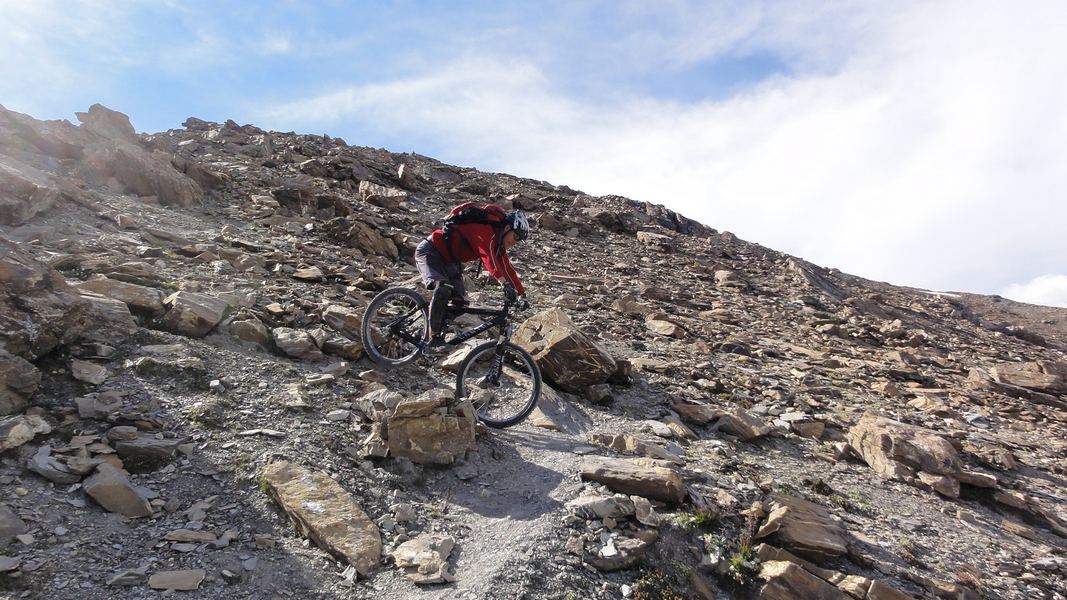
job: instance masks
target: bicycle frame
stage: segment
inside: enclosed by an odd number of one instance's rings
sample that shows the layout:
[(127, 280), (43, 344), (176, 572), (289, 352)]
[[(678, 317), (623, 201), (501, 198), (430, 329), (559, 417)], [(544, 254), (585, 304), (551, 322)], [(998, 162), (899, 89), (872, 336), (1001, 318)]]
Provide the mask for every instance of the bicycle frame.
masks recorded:
[(450, 339), (445, 340), (445, 345), (456, 346), (494, 327), (499, 327), (501, 331), (501, 343), (510, 337), (509, 306), (505, 305), (504, 309), (500, 310), (473, 307), (455, 308), (450, 308), (446, 314), (446, 320), (452, 320), (462, 315), (469, 314), (492, 317), (492, 319), (484, 322), (473, 328), (456, 334)]

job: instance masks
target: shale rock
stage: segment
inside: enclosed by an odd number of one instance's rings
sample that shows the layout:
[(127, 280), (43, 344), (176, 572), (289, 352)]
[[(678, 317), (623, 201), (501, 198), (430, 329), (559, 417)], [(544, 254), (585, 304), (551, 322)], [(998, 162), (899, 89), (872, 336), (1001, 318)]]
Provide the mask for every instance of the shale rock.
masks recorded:
[(685, 486), (678, 472), (668, 467), (646, 466), (640, 462), (620, 459), (588, 458), (583, 464), (580, 470), (581, 479), (598, 482), (617, 492), (666, 502), (679, 503), (683, 500), (686, 494)]
[(449, 571), (448, 559), (455, 545), (455, 541), (451, 536), (432, 534), (423, 534), (412, 540), (403, 543), (391, 552), (397, 567), (404, 570), (406, 576), (417, 584), (423, 585), (450, 582), (455, 581), (455, 575)]
[(96, 472), (82, 483), (86, 493), (105, 509), (111, 512), (115, 512), (130, 517), (144, 517), (152, 514), (152, 509), (149, 503), (129, 480), (127, 473), (109, 464), (105, 463), (97, 466)]
[(128, 306), (130, 311), (135, 311), (150, 314), (161, 314), (164, 310), (164, 294), (158, 289), (111, 279), (103, 276), (97, 276), (86, 281), (75, 284), (78, 289), (90, 291), (109, 298), (123, 302)]
[(170, 308), (163, 318), (163, 324), (173, 332), (192, 337), (203, 337), (213, 329), (223, 318), (229, 306), (225, 301), (200, 294), (181, 291), (170, 295), (164, 300), (164, 304)]
[(759, 578), (765, 582), (759, 591), (759, 599), (764, 600), (795, 600), (800, 598), (814, 600), (851, 600), (852, 597), (820, 578), (808, 572), (798, 565), (787, 561), (770, 561), (761, 564)]
[(849, 443), (870, 467), (885, 478), (910, 480), (920, 471), (935, 475), (944, 475), (953, 477), (962, 470), (962, 463), (956, 450), (949, 442), (932, 430), (905, 424), (872, 414), (866, 414), (848, 433)]
[(13, 355), (0, 347), (0, 416), (13, 414), (24, 409), (28, 401), (38, 389), (41, 379), (41, 374), (36, 366), (19, 356)]
[(546, 380), (562, 390), (574, 393), (582, 393), (587, 386), (605, 383), (616, 372), (616, 362), (607, 352), (575, 326), (568, 316), (561, 309), (552, 309), (532, 316), (520, 326), (512, 337), (512, 341), (529, 352), (533, 356)]
[(89, 303), (56, 271), (35, 260), (28, 254), (6, 240), (0, 239), (0, 324), (0, 348), (11, 354), (32, 361), (61, 345), (70, 343), (77, 339), (89, 324)]
[(392, 455), (405, 457), (417, 463), (448, 465), (463, 457), (467, 451), (475, 449), (475, 424), (477, 420), (473, 408), (468, 400), (454, 405), (449, 391), (427, 393), (416, 399), (400, 401), (386, 421), (387, 445)]
[(359, 574), (365, 576), (378, 567), (382, 545), (379, 530), (351, 495), (325, 473), (311, 470), (285, 461), (278, 461), (268, 465), (263, 473), (263, 481), (268, 485), (271, 495), (290, 516), (298, 530), (323, 549), (353, 565)]
[(755, 535), (755, 539), (768, 539), (790, 551), (811, 560), (820, 561), (846, 554), (848, 534), (845, 526), (822, 507), (813, 503), (791, 496), (775, 495), (769, 506), (770, 511), (766, 521)]
[(42, 417), (35, 415), (19, 415), (0, 419), (0, 452), (20, 446), (30, 441), (38, 434), (46, 434), (51, 432), (51, 427)]

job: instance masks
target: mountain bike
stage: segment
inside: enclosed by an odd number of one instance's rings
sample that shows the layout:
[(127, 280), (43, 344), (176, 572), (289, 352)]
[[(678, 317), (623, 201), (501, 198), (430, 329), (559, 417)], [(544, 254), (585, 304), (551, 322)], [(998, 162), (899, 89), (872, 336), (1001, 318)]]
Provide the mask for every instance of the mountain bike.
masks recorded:
[[(443, 339), (443, 346), (453, 347), (495, 327), (499, 332), (496, 340), (483, 343), (470, 350), (457, 369), (456, 400), (469, 399), (481, 421), (493, 428), (505, 428), (521, 422), (533, 409), (540, 395), (542, 380), (538, 366), (528, 352), (510, 341), (512, 330), (511, 310), (517, 303), (514, 290), (505, 287), (505, 299), (502, 309), (449, 305), (445, 312), (442, 330), (447, 332), (449, 324), (462, 315), (475, 315), (483, 317), (483, 323)], [(429, 334), (428, 303), (420, 294), (410, 288), (396, 287), (381, 292), (371, 301), (364, 313), (361, 331), (362, 340), (367, 355), (375, 364), (387, 369), (409, 364), (425, 353), (430, 346)]]

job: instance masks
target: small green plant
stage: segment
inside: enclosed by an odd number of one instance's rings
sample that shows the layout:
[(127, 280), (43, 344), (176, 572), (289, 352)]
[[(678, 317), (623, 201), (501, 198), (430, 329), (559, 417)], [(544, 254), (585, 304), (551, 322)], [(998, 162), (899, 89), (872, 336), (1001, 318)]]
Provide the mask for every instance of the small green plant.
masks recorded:
[(729, 568), (728, 576), (734, 586), (745, 588), (751, 585), (759, 571), (759, 567), (752, 544), (753, 537), (756, 525), (756, 518), (754, 514), (749, 514), (738, 539), (737, 549), (728, 561)]
[(269, 494), (270, 488), (270, 483), (268, 479), (264, 476), (260, 476), (258, 479), (258, 486), (261, 492), (265, 494)]
[(633, 589), (633, 600), (685, 600), (682, 596), (678, 593), (670, 576), (661, 571), (645, 571), (635, 582)]
[(709, 529), (713, 527), (717, 524), (719, 516), (716, 512), (705, 509), (697, 509), (692, 511), (686, 511), (678, 513), (675, 517), (675, 521), (678, 526), (683, 529)]
[(920, 552), (920, 548), (912, 539), (905, 537), (900, 537), (897, 544), (898, 550), (898, 554), (906, 562), (914, 566), (924, 566), (919, 557)]

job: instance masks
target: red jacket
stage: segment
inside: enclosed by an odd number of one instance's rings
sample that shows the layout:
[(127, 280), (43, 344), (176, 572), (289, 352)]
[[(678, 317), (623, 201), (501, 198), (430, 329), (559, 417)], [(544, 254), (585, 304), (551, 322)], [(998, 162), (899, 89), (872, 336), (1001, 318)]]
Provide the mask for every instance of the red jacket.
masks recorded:
[(437, 250), (447, 261), (462, 263), (480, 259), (488, 272), (499, 281), (510, 283), (519, 296), (525, 294), (524, 288), (503, 246), (501, 232), (491, 225), (470, 223), (451, 226), (452, 234), (450, 243), (445, 241), (443, 229), (436, 229), (429, 237)]

